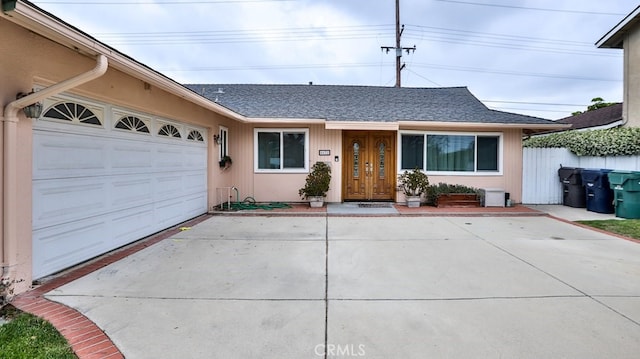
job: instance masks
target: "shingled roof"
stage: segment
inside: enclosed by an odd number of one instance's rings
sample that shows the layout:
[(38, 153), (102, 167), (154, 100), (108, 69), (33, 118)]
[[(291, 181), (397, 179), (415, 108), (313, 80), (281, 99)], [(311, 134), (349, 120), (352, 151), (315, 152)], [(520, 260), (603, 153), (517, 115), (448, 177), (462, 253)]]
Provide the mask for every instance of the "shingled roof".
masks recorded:
[(263, 85), (241, 84), (187, 84), (186, 87), (201, 95), (246, 117), (255, 118), (320, 119), (331, 121), (372, 121), (377, 122), (422, 121), (484, 123), (514, 124), (519, 125), (554, 125), (553, 121), (540, 118), (498, 111), (490, 110), (465, 87), (433, 88), (406, 88), (363, 86), (321, 85)]
[(616, 104), (594, 110), (584, 112), (580, 114), (563, 118), (557, 121), (559, 123), (570, 124), (572, 125), (571, 130), (588, 128), (607, 127), (613, 126), (617, 123), (622, 121), (622, 117), (623, 103), (616, 103)]

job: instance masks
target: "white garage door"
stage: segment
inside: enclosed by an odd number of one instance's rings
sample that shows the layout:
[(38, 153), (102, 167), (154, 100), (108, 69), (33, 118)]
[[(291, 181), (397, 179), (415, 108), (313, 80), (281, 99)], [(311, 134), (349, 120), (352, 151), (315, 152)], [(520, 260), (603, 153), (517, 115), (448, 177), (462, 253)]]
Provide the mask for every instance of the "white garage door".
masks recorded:
[(206, 168), (207, 162), (206, 131), (202, 129), (140, 115), (132, 115), (127, 111), (65, 99), (50, 99), (44, 115), (47, 119), (34, 123), (33, 150), (33, 276), (37, 279), (74, 265), (206, 212), (207, 208)]

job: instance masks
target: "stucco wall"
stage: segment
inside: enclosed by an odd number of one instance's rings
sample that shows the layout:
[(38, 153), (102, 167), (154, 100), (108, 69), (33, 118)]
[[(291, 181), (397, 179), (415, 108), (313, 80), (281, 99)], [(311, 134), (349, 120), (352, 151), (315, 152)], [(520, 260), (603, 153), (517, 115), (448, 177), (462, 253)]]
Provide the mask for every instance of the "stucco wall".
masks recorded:
[[(260, 202), (278, 201), (283, 202), (299, 202), (303, 200), (298, 196), (298, 189), (303, 187), (307, 173), (256, 173), (254, 169), (254, 146), (253, 141), (255, 128), (309, 128), (309, 161), (311, 166), (317, 161), (329, 161), (332, 169), (332, 178), (330, 188), (327, 194), (326, 201), (331, 202), (341, 202), (341, 191), (342, 159), (338, 162), (334, 162), (334, 156), (340, 156), (342, 151), (341, 144), (341, 130), (325, 130), (323, 125), (313, 125), (271, 124), (267, 125), (247, 124), (241, 124), (237, 123), (229, 128), (231, 141), (230, 146), (230, 155), (233, 160), (232, 173), (227, 184), (239, 188), (241, 200), (249, 196)], [(331, 150), (331, 156), (319, 156), (319, 150)]]
[(635, 127), (640, 127), (640, 26), (636, 26), (627, 33), (623, 43), (624, 49), (624, 66), (623, 105), (623, 118), (627, 121), (626, 126)]

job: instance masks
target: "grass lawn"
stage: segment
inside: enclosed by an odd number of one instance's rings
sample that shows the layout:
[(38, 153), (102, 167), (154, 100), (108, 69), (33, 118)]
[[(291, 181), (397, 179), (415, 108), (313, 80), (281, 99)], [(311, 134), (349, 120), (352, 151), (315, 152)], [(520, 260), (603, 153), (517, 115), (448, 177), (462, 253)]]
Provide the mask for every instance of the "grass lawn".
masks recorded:
[(584, 224), (589, 226), (636, 239), (640, 239), (640, 219), (614, 219), (610, 220), (602, 220), (580, 221), (576, 221), (579, 223)]
[(49, 322), (28, 313), (23, 313), (16, 310), (10, 306), (6, 306), (0, 310), (0, 316), (9, 320), (8, 322), (0, 326), (0, 359), (77, 359), (66, 340)]

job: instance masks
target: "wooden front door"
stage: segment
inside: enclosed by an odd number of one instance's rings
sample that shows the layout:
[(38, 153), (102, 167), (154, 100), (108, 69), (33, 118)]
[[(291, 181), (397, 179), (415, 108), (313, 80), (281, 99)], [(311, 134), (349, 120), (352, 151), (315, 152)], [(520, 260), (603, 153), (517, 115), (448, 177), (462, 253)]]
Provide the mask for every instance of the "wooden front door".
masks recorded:
[(396, 155), (395, 151), (396, 133), (388, 131), (344, 131), (343, 136), (343, 192), (345, 201), (387, 201), (394, 200), (396, 180), (395, 172), (396, 164)]

